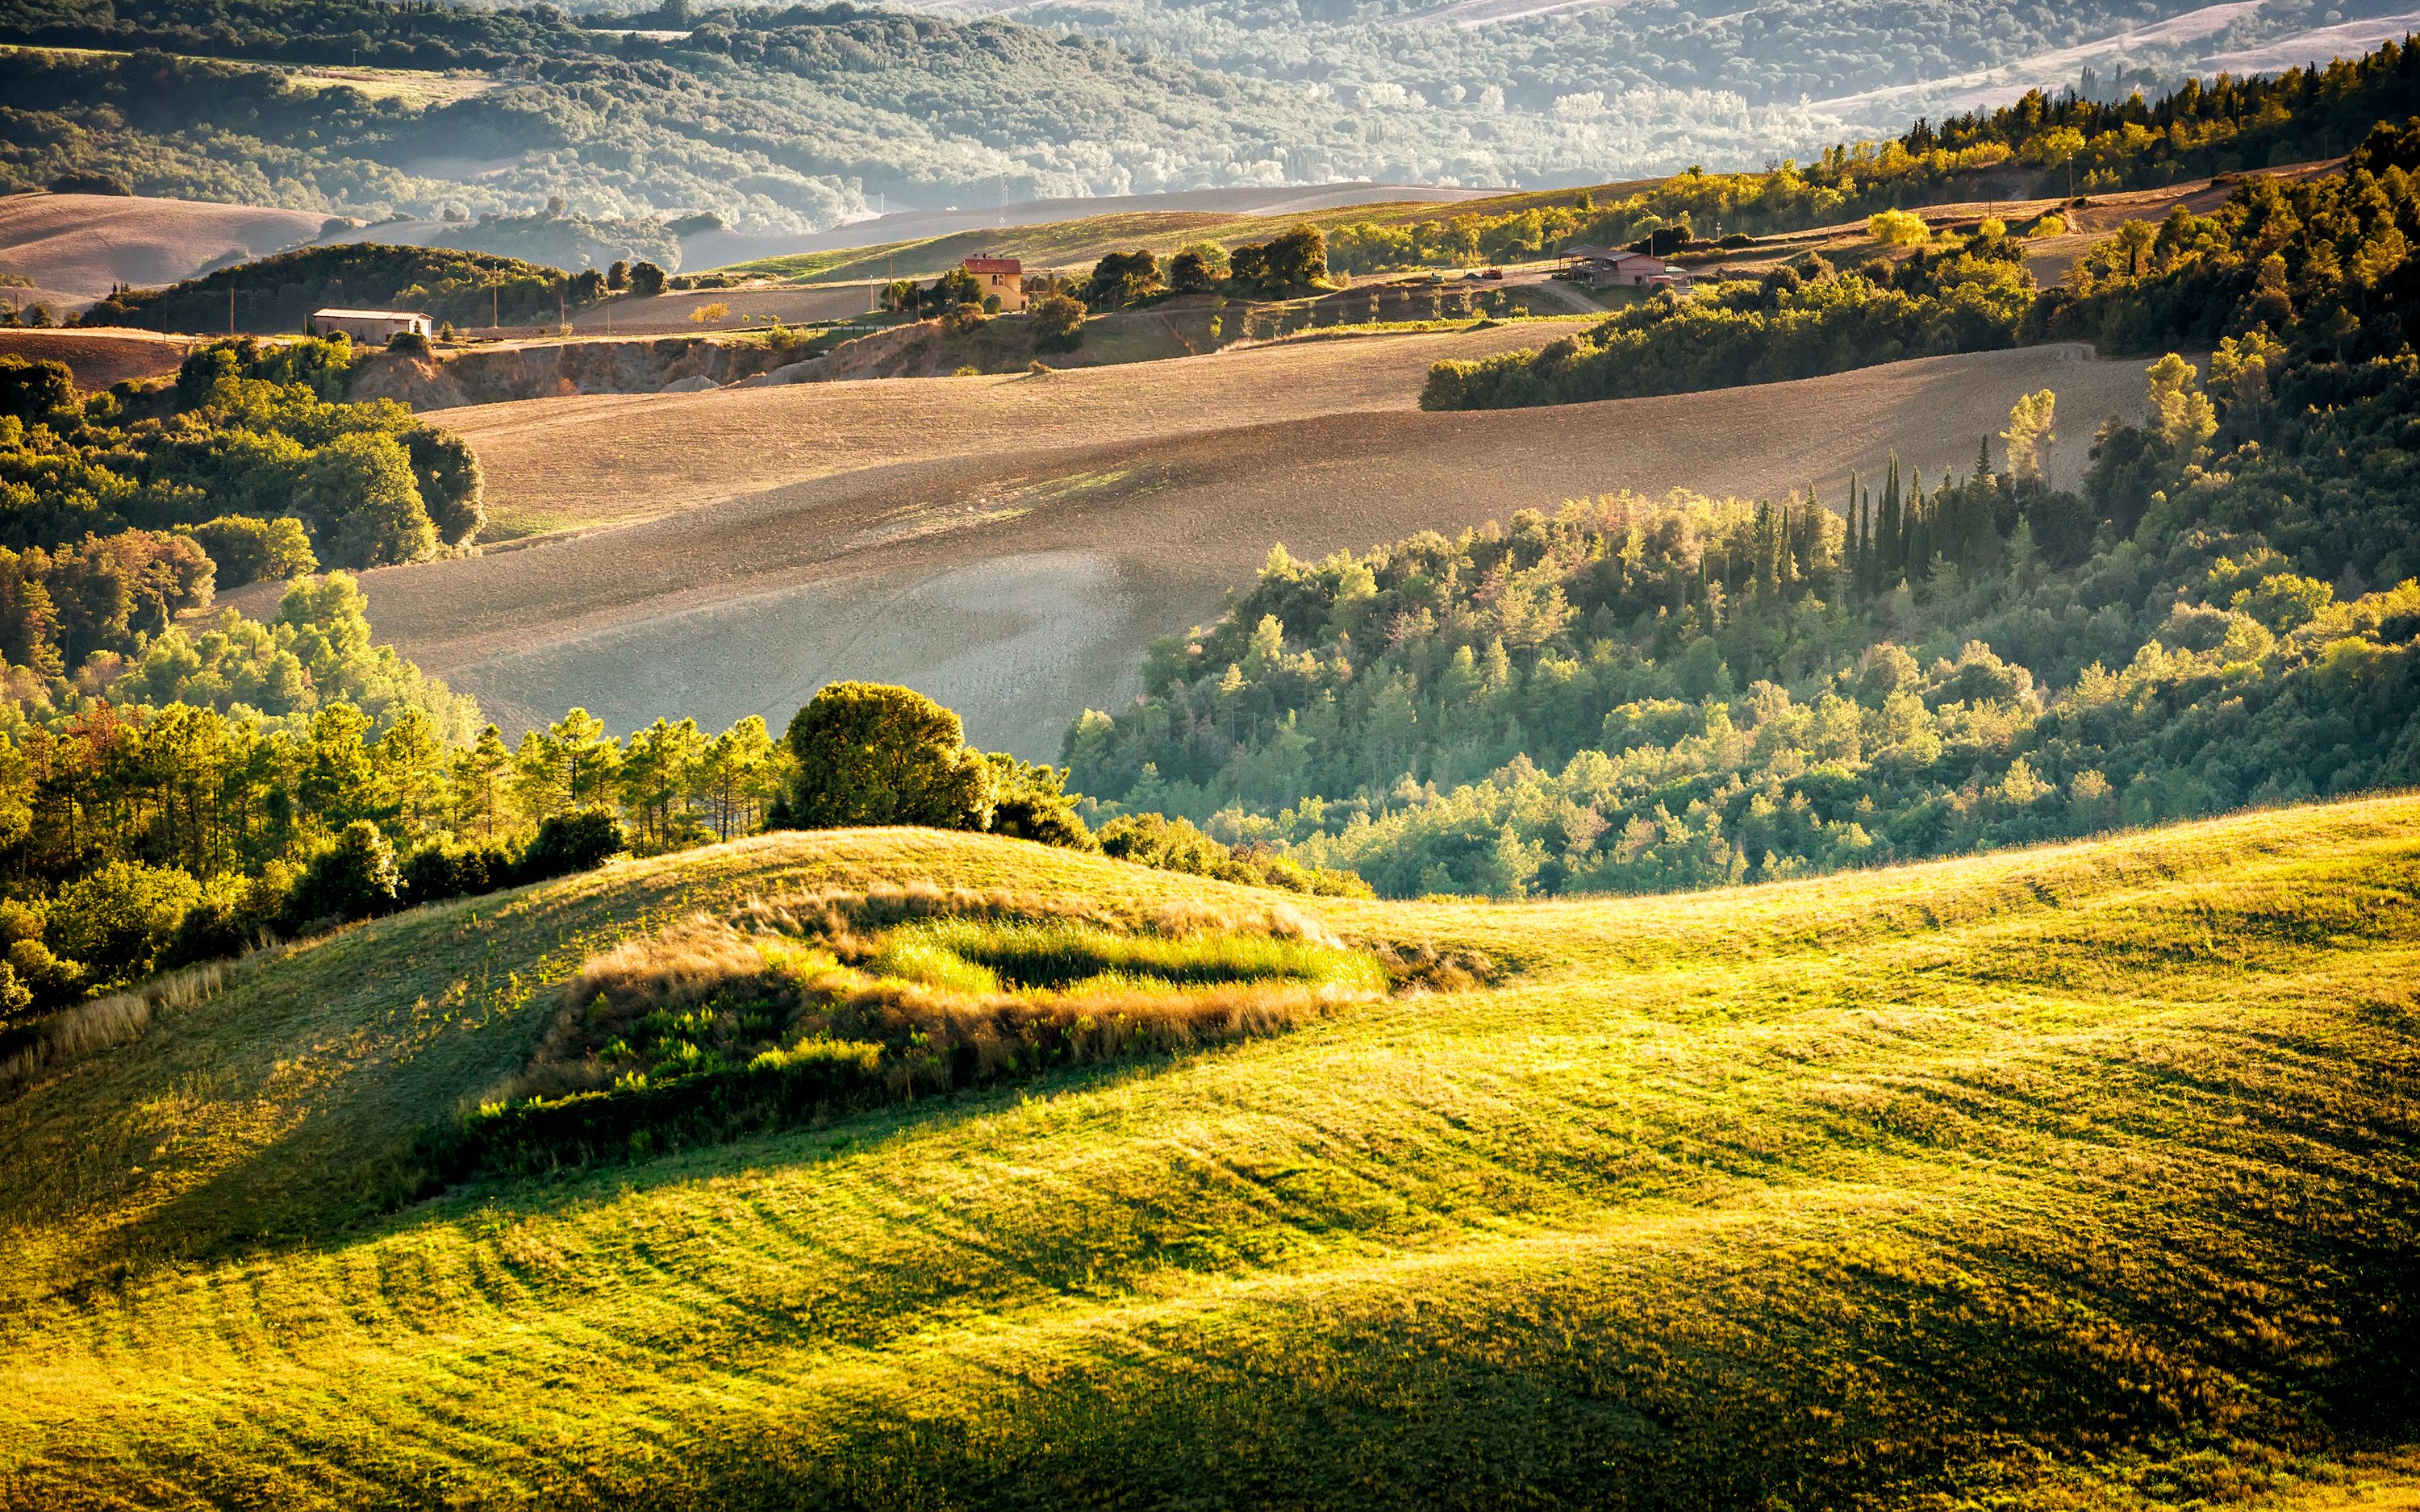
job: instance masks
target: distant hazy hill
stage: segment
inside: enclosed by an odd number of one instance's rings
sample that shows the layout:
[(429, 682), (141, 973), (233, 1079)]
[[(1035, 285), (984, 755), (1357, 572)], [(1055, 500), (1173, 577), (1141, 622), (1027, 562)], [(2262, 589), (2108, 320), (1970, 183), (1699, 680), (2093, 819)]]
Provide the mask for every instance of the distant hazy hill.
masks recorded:
[(810, 234), (864, 211), (1337, 181), (1484, 185), (1585, 182), (1689, 164), (1750, 165), (1854, 135), (1855, 126), (2045, 82), (2116, 90), (2212, 56), (2287, 56), (2307, 29), (2335, 17), (2335, 33), (2385, 25), (2273, 5), (2196, 7), (2188, 0), (2092, 0), (2055, 8), (2000, 0), (1850, 8), (1794, 0), (1750, 8), (1522, 0), (1093, 7), (949, 5), (943, 10), (1016, 9), (1017, 19), (790, 7), (641, 13), (617, 29), (580, 24), (558, 9), (399, 8), (361, 0), (231, 8), (222, 0), (57, 0), (0, 18), (0, 39), (47, 48), (0, 56), (0, 186), (32, 187), (70, 167), (107, 166), (148, 193), (362, 216), (524, 213), (556, 193), (585, 216), (627, 223), (707, 210), (742, 234)]

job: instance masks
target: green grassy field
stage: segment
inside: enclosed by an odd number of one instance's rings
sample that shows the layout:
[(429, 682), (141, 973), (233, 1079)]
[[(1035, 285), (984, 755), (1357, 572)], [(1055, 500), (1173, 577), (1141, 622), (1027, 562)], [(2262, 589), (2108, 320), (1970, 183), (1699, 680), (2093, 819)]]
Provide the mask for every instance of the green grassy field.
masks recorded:
[(1506, 973), (1489, 988), (1356, 1003), (1288, 1033), (566, 1177), (471, 1186), (392, 1213), (378, 1205), (416, 1129), (511, 1073), (588, 955), (675, 918), (785, 888), (922, 879), (1148, 908), (1187, 899), (1248, 910), (1275, 897), (997, 839), (898, 831), (768, 837), (402, 916), (317, 941), (0, 1103), (0, 1502), (28, 1506), (1927, 1506), (2412, 1505), (2420, 1466), (2420, 798), (2394, 797), (2257, 815), (2062, 848), (1684, 898), (1524, 904), (1306, 904), (1347, 941), (1484, 950)]

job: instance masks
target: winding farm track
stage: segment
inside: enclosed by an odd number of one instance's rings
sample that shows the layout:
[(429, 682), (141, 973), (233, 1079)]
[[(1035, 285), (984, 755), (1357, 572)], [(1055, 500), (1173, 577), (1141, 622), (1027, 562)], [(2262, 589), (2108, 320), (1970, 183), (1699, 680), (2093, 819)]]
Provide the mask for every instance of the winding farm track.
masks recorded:
[[(590, 507), (598, 527), (467, 558), (365, 574), (373, 625), (404, 654), (469, 693), (509, 730), (582, 704), (617, 729), (686, 713), (715, 728), (753, 712), (782, 719), (828, 680), (857, 676), (909, 683), (961, 710), (973, 741), (1051, 758), (1077, 714), (1130, 700), (1147, 643), (1216, 613), (1226, 589), (1247, 581), (1277, 541), (1302, 557), (1367, 547), (1428, 528), (1449, 531), (1620, 487), (1778, 497), (1813, 482), (1835, 498), (1849, 469), (1876, 469), (1891, 450), (1930, 472), (1966, 465), (2021, 393), (2056, 389), (2066, 438), (2051, 465), (2071, 478), (2099, 419), (2139, 403), (2142, 363), (2102, 361), (2073, 345), (1909, 362), (1830, 378), (1698, 394), (1501, 412), (1426, 414), (1412, 407), (1420, 374), (1434, 358), (1510, 346), (1517, 329), (1238, 349), (1207, 358), (1013, 378), (901, 380), (684, 394), (536, 400), (438, 414), (481, 453), (493, 499), (506, 509)], [(236, 601), (257, 612), (268, 595), (256, 588)]]

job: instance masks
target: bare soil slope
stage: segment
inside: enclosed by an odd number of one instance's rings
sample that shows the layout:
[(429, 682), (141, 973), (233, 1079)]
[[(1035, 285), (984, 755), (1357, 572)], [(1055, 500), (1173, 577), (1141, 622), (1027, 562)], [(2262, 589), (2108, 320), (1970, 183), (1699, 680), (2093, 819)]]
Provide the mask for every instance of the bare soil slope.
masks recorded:
[(160, 285), (186, 279), (232, 250), (247, 257), (265, 255), (316, 238), (326, 217), (317, 212), (148, 197), (36, 193), (0, 197), (0, 270), (23, 275), (44, 289), (66, 291), (87, 301), (106, 295), (114, 284)]
[(0, 357), (14, 357), (36, 361), (54, 360), (67, 363), (78, 386), (88, 391), (103, 390), (121, 380), (175, 374), (189, 347), (198, 344), (188, 338), (166, 338), (158, 333), (110, 328), (64, 330), (0, 329)]
[[(1300, 556), (1366, 547), (1427, 528), (1450, 530), (1622, 486), (1656, 494), (1682, 486), (1771, 498), (1879, 464), (1890, 450), (1931, 471), (1964, 465), (2020, 393), (2055, 388), (2071, 439), (2138, 399), (2142, 367), (2068, 347), (1927, 360), (1768, 388), (1483, 414), (1429, 414), (1410, 408), (1417, 376), (1436, 354), (1472, 349), (1471, 338), (1382, 337), (1239, 351), (1131, 369), (1012, 378), (912, 380), (698, 394), (532, 401), (442, 415), (478, 449), (505, 508), (609, 499), (675, 512), (646, 522), (365, 577), (374, 625), (404, 653), (478, 698), (499, 722), (522, 727), (582, 702), (618, 729), (685, 713), (716, 725), (756, 712), (784, 717), (826, 681), (847, 676), (908, 682), (959, 708), (975, 741), (1048, 757), (1077, 714), (1131, 698), (1143, 647), (1208, 616), (1279, 541)], [(2082, 466), (2083, 442), (2071, 440), (2051, 464), (2063, 476)], [(256, 588), (236, 600), (256, 612), (268, 596)]]

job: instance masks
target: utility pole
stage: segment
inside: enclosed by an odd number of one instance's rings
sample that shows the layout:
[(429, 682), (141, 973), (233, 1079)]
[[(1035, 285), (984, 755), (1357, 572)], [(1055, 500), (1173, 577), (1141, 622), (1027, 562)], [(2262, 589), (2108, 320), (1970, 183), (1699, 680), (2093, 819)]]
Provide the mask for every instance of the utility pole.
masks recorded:
[(500, 329), (500, 284), (491, 282), (491, 335)]
[(235, 306), (236, 302), (235, 286), (231, 280), (228, 288), (228, 333), (231, 338), (236, 332), (236, 322)]

